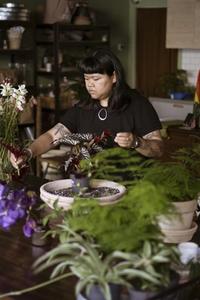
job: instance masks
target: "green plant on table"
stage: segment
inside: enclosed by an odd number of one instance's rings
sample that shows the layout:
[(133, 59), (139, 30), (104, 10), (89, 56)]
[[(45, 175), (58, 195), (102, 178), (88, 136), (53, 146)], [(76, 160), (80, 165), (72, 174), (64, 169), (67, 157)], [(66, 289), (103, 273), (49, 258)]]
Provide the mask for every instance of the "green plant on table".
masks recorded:
[(149, 182), (141, 180), (126, 193), (121, 199), (121, 201), (113, 205), (100, 206), (97, 200), (91, 199), (77, 199), (73, 204), (71, 210), (67, 212), (67, 216), (64, 220), (74, 231), (85, 232), (94, 238), (101, 246), (104, 252), (110, 252), (115, 250), (132, 251), (138, 248), (145, 239), (156, 239), (160, 232), (155, 222), (157, 215), (166, 213), (170, 208), (170, 204), (164, 190), (162, 188), (156, 186)]
[(134, 289), (141, 290), (153, 291), (157, 291), (161, 288), (168, 287), (171, 280), (171, 276), (172, 272), (177, 265), (180, 265), (180, 256), (176, 246), (167, 245), (160, 241), (150, 241), (146, 240), (141, 247), (134, 253), (129, 253), (118, 251), (112, 254), (117, 258), (121, 260), (121, 266), (120, 263), (117, 267), (119, 274), (125, 278), (128, 282), (132, 282)]
[(143, 179), (151, 182), (157, 186), (162, 186), (165, 191), (169, 201), (177, 202), (178, 201), (186, 201), (195, 199), (197, 197), (199, 190), (199, 183), (197, 179), (192, 176), (188, 168), (181, 162), (157, 162), (147, 170), (146, 170), (144, 174)]

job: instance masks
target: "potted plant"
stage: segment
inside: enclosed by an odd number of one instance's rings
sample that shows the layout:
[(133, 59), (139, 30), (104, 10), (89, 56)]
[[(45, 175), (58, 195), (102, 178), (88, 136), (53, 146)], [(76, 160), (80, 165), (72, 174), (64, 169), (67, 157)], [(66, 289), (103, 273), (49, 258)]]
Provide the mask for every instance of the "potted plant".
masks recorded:
[[(175, 271), (175, 267), (180, 266), (180, 256), (178, 251), (176, 247), (167, 245), (162, 242), (158, 240), (146, 240), (140, 248), (134, 253), (128, 253), (117, 251), (113, 254), (116, 258), (121, 259), (121, 264), (122, 265), (118, 264), (117, 269), (120, 275), (124, 277), (127, 281), (132, 283), (131, 287), (128, 288), (129, 292), (129, 300), (143, 300), (160, 295), (163, 299), (174, 299), (175, 295), (169, 291), (170, 287), (177, 285), (179, 276)], [(164, 294), (168, 294), (165, 296)]]
[[(196, 209), (197, 205), (197, 196), (199, 192), (199, 183), (197, 179), (192, 176), (190, 171), (183, 163), (179, 162), (170, 162), (166, 163), (162, 162), (159, 162), (150, 167), (145, 173), (143, 179), (148, 180), (158, 186), (162, 186), (165, 191), (169, 201), (172, 203), (173, 207), (172, 211), (159, 217), (159, 225), (168, 237), (166, 241), (176, 242), (187, 241), (192, 238), (192, 236), (198, 227), (193, 222), (194, 213)], [(172, 234), (171, 240), (169, 235)]]
[[(63, 144), (71, 147), (69, 155), (64, 165), (64, 170), (67, 178), (69, 175), (73, 182), (72, 188), (75, 193), (79, 193), (82, 189), (86, 190), (89, 186), (89, 179), (91, 176), (91, 171), (93, 166), (91, 166), (90, 157), (91, 155), (103, 150), (103, 145), (105, 145), (110, 134), (110, 133), (105, 131), (99, 136), (91, 134), (78, 134), (80, 133), (72, 134), (67, 134), (63, 137), (53, 142), (57, 145)], [(82, 160), (89, 160), (86, 162), (82, 163), (81, 164)]]
[(164, 75), (160, 77), (160, 81), (159, 83), (161, 92), (164, 96), (169, 97), (172, 99), (179, 99), (177, 100), (184, 99), (192, 99), (194, 95), (195, 90), (194, 86), (191, 86), (188, 82), (187, 74), (186, 70), (178, 69), (177, 71), (165, 74)]

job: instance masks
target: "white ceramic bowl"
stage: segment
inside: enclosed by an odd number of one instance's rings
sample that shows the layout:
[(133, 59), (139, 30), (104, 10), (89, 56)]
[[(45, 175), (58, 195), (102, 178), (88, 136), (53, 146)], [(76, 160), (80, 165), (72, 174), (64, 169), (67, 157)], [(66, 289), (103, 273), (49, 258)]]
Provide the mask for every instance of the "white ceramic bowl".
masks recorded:
[(183, 230), (171, 230), (163, 229), (161, 228), (162, 233), (164, 234), (164, 239), (163, 237), (164, 242), (169, 243), (178, 243), (190, 241), (197, 229), (197, 224), (194, 222), (193, 221), (191, 228)]
[[(45, 184), (40, 187), (40, 196), (43, 201), (50, 207), (53, 208), (53, 205), (56, 200), (58, 201), (58, 207), (62, 207), (66, 210), (70, 209), (72, 203), (73, 203), (74, 199), (73, 197), (69, 197), (57, 195), (54, 194), (53, 191), (62, 189), (72, 187), (72, 180), (70, 179), (63, 179), (61, 180), (56, 180)], [(94, 179), (90, 181), (90, 186), (93, 187), (106, 187), (115, 188), (119, 190), (119, 193), (116, 194), (103, 197), (95, 198), (98, 199), (100, 205), (106, 205), (115, 203), (119, 201), (126, 191), (126, 187), (118, 183), (111, 181), (96, 179)]]

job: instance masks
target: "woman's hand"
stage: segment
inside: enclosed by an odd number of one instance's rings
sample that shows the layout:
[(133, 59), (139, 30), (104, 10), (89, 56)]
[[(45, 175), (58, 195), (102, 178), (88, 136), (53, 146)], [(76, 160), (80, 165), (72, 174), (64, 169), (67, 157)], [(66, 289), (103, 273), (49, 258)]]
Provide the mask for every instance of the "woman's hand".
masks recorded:
[(18, 170), (21, 168), (22, 168), (29, 162), (32, 157), (32, 153), (31, 149), (27, 148), (25, 148), (22, 153), (23, 154), (18, 157), (16, 157), (11, 151), (10, 154), (10, 161), (13, 167)]
[(134, 147), (135, 142), (137, 138), (136, 137), (135, 135), (130, 132), (120, 132), (118, 133), (117, 133), (115, 138), (114, 141), (121, 147), (125, 148), (129, 148)]

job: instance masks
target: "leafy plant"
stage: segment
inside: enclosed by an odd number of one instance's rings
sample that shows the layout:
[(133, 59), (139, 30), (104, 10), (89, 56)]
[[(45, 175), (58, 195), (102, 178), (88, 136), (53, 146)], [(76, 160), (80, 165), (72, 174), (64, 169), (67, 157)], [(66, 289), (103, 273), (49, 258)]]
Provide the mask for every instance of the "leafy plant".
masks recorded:
[(62, 144), (66, 145), (71, 146), (71, 150), (68, 158), (65, 162), (65, 171), (67, 175), (73, 174), (82, 175), (86, 176), (87, 175), (91, 176), (91, 172), (92, 166), (90, 162), (80, 164), (83, 159), (90, 160), (91, 155), (103, 150), (103, 147), (106, 143), (110, 135), (110, 133), (104, 130), (101, 135), (97, 136), (93, 134), (87, 133), (80, 134), (78, 133), (69, 133), (65, 135), (61, 138), (52, 142), (56, 145)]
[(91, 162), (93, 166), (95, 166), (94, 178), (103, 178), (109, 180), (115, 181), (127, 186), (131, 186), (138, 180), (142, 177), (144, 172), (148, 168), (154, 163), (154, 159), (148, 159), (141, 155), (135, 151), (129, 151), (125, 149), (118, 147), (109, 149), (105, 149), (104, 151), (98, 153), (93, 157), (91, 158)]
[(61, 274), (74, 274), (78, 279), (76, 286), (76, 293), (77, 295), (84, 290), (88, 296), (91, 289), (94, 284), (99, 286), (106, 300), (111, 300), (111, 296), (110, 292), (109, 283), (129, 285), (117, 271), (117, 259), (111, 254), (104, 257), (99, 246), (92, 241), (85, 238), (71, 230), (68, 226), (64, 225), (60, 227), (70, 235), (65, 243), (60, 244), (37, 260), (34, 264), (35, 273), (38, 273), (50, 267), (55, 266), (50, 277), (51, 279), (55, 278)]
[(142, 248), (135, 253), (128, 253), (116, 251), (112, 255), (121, 260), (121, 266), (120, 263), (117, 267), (118, 273), (122, 276), (128, 281), (133, 283), (134, 288), (141, 290), (154, 291), (158, 291), (159, 288), (167, 287), (169, 285), (171, 278), (172, 269), (176, 266), (180, 264), (180, 256), (178, 252), (177, 247), (164, 244), (164, 243), (156, 241), (150, 241), (146, 240), (143, 244)]
[(187, 74), (186, 70), (178, 69), (177, 71), (173, 72), (167, 73), (160, 77), (159, 86), (159, 88), (163, 94), (163, 95), (168, 97), (171, 93), (176, 92), (185, 92), (193, 95), (195, 90), (194, 86), (191, 86), (188, 82)]
[(198, 143), (196, 143), (191, 146), (186, 148), (182, 148), (176, 151), (172, 156), (173, 159), (181, 164), (183, 164), (189, 171), (192, 177), (196, 180), (200, 178), (200, 144)]
[(193, 200), (197, 195), (199, 191), (199, 182), (192, 176), (190, 172), (183, 163), (179, 162), (166, 162), (168, 163), (161, 162), (157, 162), (147, 170), (146, 170), (144, 174), (143, 179), (152, 182), (156, 187), (162, 186), (165, 191), (168, 198), (172, 201), (184, 201)]
[(122, 197), (121, 201), (114, 205), (102, 206), (94, 199), (77, 199), (75, 200), (71, 210), (67, 212), (67, 216), (64, 220), (74, 231), (85, 232), (94, 238), (102, 247), (105, 252), (110, 252), (116, 249), (127, 251), (133, 251), (138, 248), (145, 239), (156, 239), (160, 232), (155, 223), (155, 220), (158, 214), (162, 214), (167, 212), (169, 208), (169, 202), (162, 187), (158, 187), (151, 183), (146, 181), (140, 181), (134, 186)]

